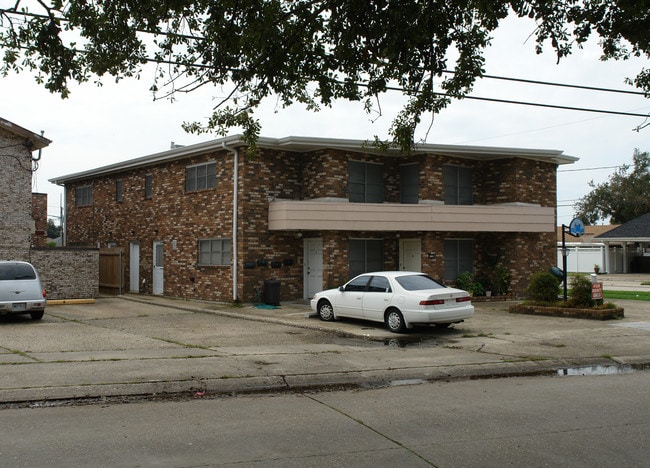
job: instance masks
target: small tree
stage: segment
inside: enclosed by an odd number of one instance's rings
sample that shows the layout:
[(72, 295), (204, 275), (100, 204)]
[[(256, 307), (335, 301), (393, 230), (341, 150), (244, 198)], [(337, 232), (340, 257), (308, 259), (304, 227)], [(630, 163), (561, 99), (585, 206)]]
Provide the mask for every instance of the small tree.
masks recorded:
[(538, 302), (556, 302), (560, 293), (560, 281), (549, 272), (543, 271), (537, 273), (532, 276), (526, 292), (530, 300)]
[(574, 205), (576, 216), (584, 220), (589, 224), (593, 224), (611, 217), (611, 223), (622, 224), (638, 217), (650, 211), (650, 153), (634, 150), (632, 169), (629, 165), (623, 165), (612, 174), (607, 182), (596, 184), (592, 181), (588, 182), (593, 191), (583, 197)]
[(466, 291), (470, 291), (474, 282), (473, 277), (471, 273), (467, 271), (460, 273), (457, 277), (455, 283), (456, 288), (461, 289)]
[(48, 219), (47, 224), (47, 237), (51, 239), (55, 239), (61, 236), (61, 226), (57, 226), (52, 219)]
[(571, 282), (571, 289), (570, 296), (568, 300), (568, 306), (579, 308), (591, 308), (596, 304), (592, 298), (592, 285), (590, 280), (585, 275), (580, 275), (578, 276), (573, 276)]

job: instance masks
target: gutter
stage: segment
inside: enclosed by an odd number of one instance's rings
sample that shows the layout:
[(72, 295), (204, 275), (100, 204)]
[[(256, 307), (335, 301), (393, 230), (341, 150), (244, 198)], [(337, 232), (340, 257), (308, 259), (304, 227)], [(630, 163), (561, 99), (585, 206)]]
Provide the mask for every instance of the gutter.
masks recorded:
[(239, 153), (238, 149), (228, 146), (226, 142), (222, 142), (222, 148), (227, 151), (233, 154), (234, 159), (233, 168), (233, 203), (232, 250), (233, 257), (232, 274), (233, 279), (232, 284), (232, 297), (233, 301), (237, 301), (238, 297), (237, 294), (238, 284), (237, 280), (238, 276), (238, 167)]

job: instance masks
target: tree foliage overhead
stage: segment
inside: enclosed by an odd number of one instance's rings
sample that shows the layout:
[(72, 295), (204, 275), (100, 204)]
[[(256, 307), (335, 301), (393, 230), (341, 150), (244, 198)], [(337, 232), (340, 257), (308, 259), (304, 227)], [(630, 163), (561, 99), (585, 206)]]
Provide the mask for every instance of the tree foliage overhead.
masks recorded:
[[(139, 75), (145, 63), (158, 64), (152, 90), (162, 97), (210, 85), (227, 90), (207, 121), (184, 124), (189, 131), (216, 131), (223, 135), (232, 127), (241, 127), (251, 143), (256, 139), (261, 128), (253, 112), (266, 97), (273, 96), (284, 107), (298, 102), (313, 110), (332, 105), (335, 99), (359, 101), (368, 112), (381, 112), (380, 96), (395, 87), (409, 98), (401, 111), (393, 118), (390, 143), (410, 148), (416, 126), (426, 114), (439, 112), (454, 98), (461, 98), (470, 92), (475, 81), (483, 73), (484, 51), (500, 21), (511, 14), (536, 20), (536, 52), (550, 43), (559, 60), (594, 34), (600, 37), (604, 59), (623, 59), (633, 56), (650, 56), (650, 0), (359, 0), (15, 0), (14, 6), (0, 9), (0, 71), (35, 71), (38, 81), (51, 91), (68, 96), (70, 82), (85, 82), (107, 75), (120, 79)], [(644, 68), (631, 82), (650, 95), (650, 70)]]
[(583, 197), (575, 204), (576, 216), (581, 218), (587, 224), (595, 224), (600, 220), (611, 218), (611, 224), (622, 224), (650, 212), (650, 153), (635, 151), (633, 157), (633, 167), (626, 165), (621, 166), (609, 178), (608, 182), (597, 184), (590, 180), (589, 186), (593, 189), (590, 193)]

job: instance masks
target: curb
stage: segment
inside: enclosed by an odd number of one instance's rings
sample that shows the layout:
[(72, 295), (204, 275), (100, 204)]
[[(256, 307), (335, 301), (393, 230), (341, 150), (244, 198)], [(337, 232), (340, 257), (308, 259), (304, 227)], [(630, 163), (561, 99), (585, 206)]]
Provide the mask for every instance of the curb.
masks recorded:
[[(62, 406), (68, 404), (83, 404), (121, 402), (126, 399), (133, 400), (145, 400), (219, 397), (266, 393), (309, 392), (333, 389), (337, 390), (366, 388), (378, 388), (453, 381), (520, 377), (582, 375), (626, 373), (650, 369), (650, 355), (647, 360), (635, 357), (621, 358), (617, 360), (601, 359), (504, 362), (500, 364), (477, 364), (419, 368), (372, 370), (362, 370), (354, 372), (334, 372), (322, 374), (301, 374), (209, 379), (193, 378), (189, 380), (133, 382), (43, 388), (19, 389), (0, 391), (0, 405), (4, 407), (29, 407)], [(30, 397), (25, 399), (25, 393), (29, 393)]]

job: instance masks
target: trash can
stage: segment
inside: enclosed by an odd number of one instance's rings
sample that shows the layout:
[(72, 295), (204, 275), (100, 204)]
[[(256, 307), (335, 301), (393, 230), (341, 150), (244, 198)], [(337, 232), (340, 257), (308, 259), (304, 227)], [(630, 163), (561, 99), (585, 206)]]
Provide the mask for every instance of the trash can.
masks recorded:
[(264, 280), (264, 288), (263, 295), (265, 304), (269, 305), (280, 306), (280, 288), (281, 284), (279, 280)]

